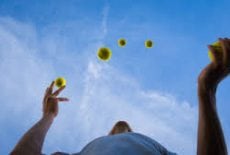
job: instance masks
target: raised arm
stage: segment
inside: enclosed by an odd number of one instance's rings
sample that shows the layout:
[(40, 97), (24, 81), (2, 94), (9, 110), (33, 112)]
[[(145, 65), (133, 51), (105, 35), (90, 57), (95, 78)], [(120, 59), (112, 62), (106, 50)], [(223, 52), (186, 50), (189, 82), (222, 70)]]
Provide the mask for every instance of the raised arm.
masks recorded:
[(203, 69), (199, 76), (198, 83), (199, 112), (198, 133), (198, 138), (197, 155), (227, 155), (227, 150), (225, 141), (223, 133), (219, 119), (216, 107), (216, 92), (218, 85), (230, 72), (230, 39), (224, 38), (226, 39), (219, 39), (221, 46), (221, 51), (210, 45), (209, 48), (212, 53), (214, 57), (214, 61), (207, 66)]
[(57, 97), (58, 95), (65, 87), (62, 87), (53, 93), (53, 89), (54, 83), (53, 81), (50, 86), (47, 89), (44, 96), (43, 103), (43, 115), (41, 119), (29, 130), (24, 135), (17, 144), (11, 153), (11, 155), (40, 155), (41, 153), (42, 147), (46, 134), (52, 123), (55, 117), (57, 116), (58, 112), (58, 102), (61, 101), (68, 101), (68, 99), (67, 98)]

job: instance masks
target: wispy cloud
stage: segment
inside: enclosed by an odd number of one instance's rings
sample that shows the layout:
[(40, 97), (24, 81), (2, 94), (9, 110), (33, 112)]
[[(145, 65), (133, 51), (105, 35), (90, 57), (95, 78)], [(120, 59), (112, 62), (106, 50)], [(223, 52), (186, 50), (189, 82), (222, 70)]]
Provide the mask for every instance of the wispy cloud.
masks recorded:
[[(0, 78), (2, 108), (0, 110), (0, 118), (1, 134), (0, 145), (5, 148), (1, 154), (5, 154), (9, 152), (18, 140), (27, 129), (41, 117), (41, 104), (42, 96), (46, 86), (58, 75), (62, 73), (67, 77), (68, 81), (67, 89), (63, 92), (63, 96), (69, 96), (71, 101), (67, 104), (60, 104), (60, 112), (49, 132), (45, 142), (43, 151), (49, 153), (57, 151), (76, 152), (80, 150), (83, 146), (93, 139), (107, 134), (115, 122), (119, 120), (124, 120), (128, 121), (134, 130), (149, 136), (155, 139), (164, 145), (170, 150), (174, 151), (180, 154), (195, 154), (197, 107), (191, 107), (189, 103), (185, 101), (179, 101), (173, 96), (167, 93), (156, 90), (143, 90), (134, 77), (118, 70), (112, 65), (96, 60), (95, 52), (87, 52), (87, 56), (77, 55), (72, 59), (72, 55), (68, 55), (68, 46), (63, 45), (62, 50), (67, 52), (59, 54), (65, 58), (60, 60), (54, 57), (44, 58), (42, 51), (49, 47), (49, 50), (56, 46), (55, 42), (44, 45), (46, 37), (42, 38), (38, 37), (36, 29), (28, 24), (24, 24), (11, 19), (2, 18), (0, 24), (0, 37), (1, 41), (0, 52), (0, 70), (2, 74)], [(108, 8), (105, 8), (104, 13), (105, 22), (108, 14)], [(93, 50), (98, 45), (96, 44), (86, 50)], [(66, 68), (66, 73), (64, 66), (71, 66), (71, 70)], [(55, 40), (59, 38), (48, 36)]]
[(108, 4), (104, 6), (106, 7), (103, 8), (102, 15), (102, 24), (101, 22), (102, 29), (102, 33), (103, 35), (102, 36), (103, 38), (106, 37), (108, 29), (107, 28), (107, 23), (109, 12), (109, 8), (110, 8)]
[(37, 44), (36, 31), (32, 26), (18, 22), (10, 18), (1, 18), (0, 21), (0, 69), (1, 73), (0, 79), (1, 95), (0, 100), (2, 104), (2, 107), (0, 111), (0, 116), (1, 138), (0, 142), (1, 148), (1, 154), (8, 154), (8, 152), (13, 146), (17, 139), (17, 132), (24, 132), (27, 127), (31, 126), (32, 120), (38, 117), (41, 113), (41, 106), (34, 103), (39, 103), (43, 94), (41, 91), (47, 85), (46, 81), (52, 76), (53, 70), (51, 65), (47, 64), (40, 59), (37, 55)]
[[(79, 113), (83, 116), (82, 121), (87, 123), (82, 123), (83, 131), (87, 132), (83, 135), (87, 135), (88, 141), (91, 139), (101, 135), (107, 134), (114, 123), (119, 120), (125, 120), (129, 122), (136, 132), (140, 132), (150, 136), (158, 140), (169, 148), (182, 154), (188, 154), (189, 151), (194, 153), (196, 141), (196, 108), (190, 106), (190, 104), (185, 101), (178, 101), (172, 95), (156, 91), (146, 91), (141, 89), (136, 81), (130, 77), (119, 72), (111, 66), (102, 64), (95, 62), (90, 62), (88, 68), (88, 72), (85, 79), (86, 79), (84, 92), (80, 106)], [(178, 146), (184, 146), (179, 149)], [(95, 70), (92, 72), (92, 67)]]

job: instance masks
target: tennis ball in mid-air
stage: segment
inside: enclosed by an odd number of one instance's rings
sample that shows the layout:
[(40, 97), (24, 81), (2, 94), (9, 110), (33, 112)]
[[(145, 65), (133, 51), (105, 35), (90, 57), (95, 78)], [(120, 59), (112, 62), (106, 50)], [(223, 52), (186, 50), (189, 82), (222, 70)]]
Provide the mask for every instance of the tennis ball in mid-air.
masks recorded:
[(124, 47), (126, 44), (126, 40), (122, 38), (118, 40), (118, 44), (120, 47)]
[[(212, 44), (212, 46), (217, 50), (215, 51), (221, 52), (222, 49), (221, 48), (220, 42), (218, 41)], [(214, 61), (214, 57), (213, 53), (209, 50), (208, 52), (208, 56), (211, 61)]]
[(153, 44), (154, 43), (150, 40), (146, 40), (145, 43), (145, 47), (148, 48), (152, 48)]
[(101, 47), (100, 49), (99, 47), (97, 54), (99, 59), (105, 61), (111, 60), (110, 59), (112, 55), (112, 52), (109, 48), (105, 47)]
[(62, 77), (58, 77), (55, 81), (55, 85), (59, 88), (66, 85), (66, 80)]

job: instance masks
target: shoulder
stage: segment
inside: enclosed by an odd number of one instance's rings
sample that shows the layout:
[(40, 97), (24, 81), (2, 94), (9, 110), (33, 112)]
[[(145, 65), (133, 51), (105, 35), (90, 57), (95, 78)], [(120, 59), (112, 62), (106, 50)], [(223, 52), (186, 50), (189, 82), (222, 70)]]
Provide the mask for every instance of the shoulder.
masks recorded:
[(70, 153), (60, 152), (56, 152), (51, 154), (52, 155), (80, 155), (80, 153), (68, 154)]
[(116, 150), (121, 150), (129, 152), (131, 151), (136, 152), (143, 152), (146, 154), (170, 154), (168, 150), (162, 145), (153, 139), (145, 135), (138, 133), (132, 132), (128, 132), (130, 133), (124, 133), (113, 135), (103, 136), (95, 139), (89, 143), (82, 149), (81, 153), (87, 153), (92, 151), (97, 152), (98, 152), (103, 149), (104, 152), (112, 152)]

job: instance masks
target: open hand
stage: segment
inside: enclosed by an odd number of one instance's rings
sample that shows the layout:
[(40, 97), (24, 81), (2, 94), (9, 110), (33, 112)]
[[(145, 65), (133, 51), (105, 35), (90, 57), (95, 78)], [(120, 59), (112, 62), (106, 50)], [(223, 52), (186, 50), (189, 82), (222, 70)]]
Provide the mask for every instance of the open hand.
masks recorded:
[(64, 86), (60, 88), (54, 92), (53, 93), (54, 82), (54, 80), (51, 84), (46, 90), (43, 101), (43, 115), (47, 115), (50, 114), (54, 116), (54, 117), (57, 116), (58, 112), (58, 102), (61, 101), (69, 101), (68, 98), (62, 97), (57, 97), (60, 93), (65, 87), (66, 86)]

